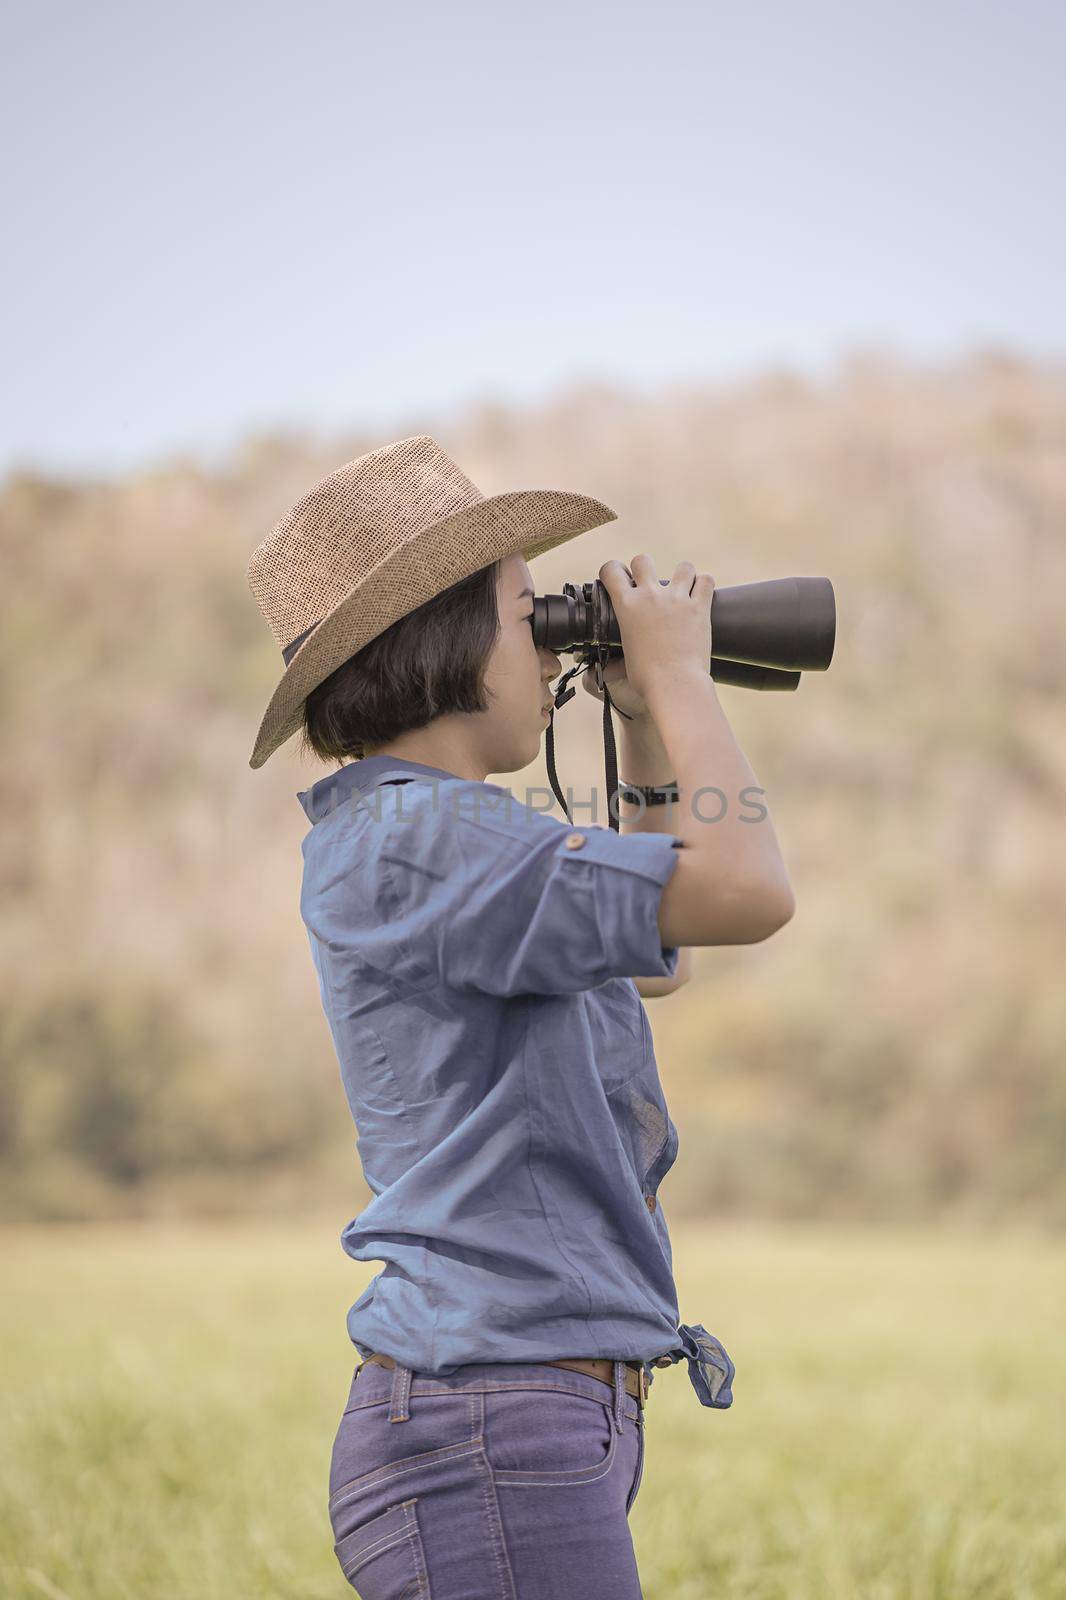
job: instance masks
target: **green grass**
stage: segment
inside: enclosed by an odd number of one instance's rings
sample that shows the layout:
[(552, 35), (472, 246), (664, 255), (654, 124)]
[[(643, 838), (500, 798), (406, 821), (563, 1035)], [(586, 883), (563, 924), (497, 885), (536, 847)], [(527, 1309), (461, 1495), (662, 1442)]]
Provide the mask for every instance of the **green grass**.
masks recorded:
[[(682, 1318), (719, 1335), (737, 1365), (734, 1407), (723, 1413), (700, 1407), (682, 1364), (659, 1372), (650, 1398), (644, 1482), (630, 1520), (647, 1600), (1031, 1600), (1066, 1596), (1066, 1245), (1025, 1235), (989, 1237), (899, 1230), (723, 1226), (673, 1229)], [(0, 1593), (8, 1600), (337, 1600), (352, 1593), (334, 1563), (326, 1505), (327, 1462), (354, 1361), (343, 1315), (373, 1271), (350, 1264), (339, 1248), (340, 1216), (299, 1225), (129, 1226), (6, 1230), (0, 1490)]]

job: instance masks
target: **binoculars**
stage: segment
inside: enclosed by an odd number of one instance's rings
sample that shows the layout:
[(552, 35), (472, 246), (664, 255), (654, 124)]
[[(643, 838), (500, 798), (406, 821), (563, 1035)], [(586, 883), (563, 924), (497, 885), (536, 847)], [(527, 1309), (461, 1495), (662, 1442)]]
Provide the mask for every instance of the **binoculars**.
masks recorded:
[[(803, 671), (825, 671), (831, 663), (835, 641), (836, 619), (835, 594), (830, 580), (824, 577), (789, 577), (714, 589), (710, 611), (712, 643), (709, 671), (715, 682), (758, 690), (796, 690)], [(565, 583), (562, 593), (534, 597), (532, 625), (535, 644), (559, 653), (606, 661), (623, 655), (617, 619), (607, 588), (598, 578), (581, 586)]]

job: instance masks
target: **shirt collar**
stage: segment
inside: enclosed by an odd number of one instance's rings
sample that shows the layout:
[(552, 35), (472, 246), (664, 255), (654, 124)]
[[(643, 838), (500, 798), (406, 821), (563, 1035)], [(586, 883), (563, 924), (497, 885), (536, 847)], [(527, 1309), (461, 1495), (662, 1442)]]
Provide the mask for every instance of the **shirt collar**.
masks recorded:
[(457, 778), (456, 774), (425, 764), (383, 753), (366, 757), (346, 764), (318, 781), (308, 789), (297, 793), (297, 797), (310, 821), (315, 823), (338, 808), (356, 792), (364, 792), (387, 776), (423, 774), (439, 778)]

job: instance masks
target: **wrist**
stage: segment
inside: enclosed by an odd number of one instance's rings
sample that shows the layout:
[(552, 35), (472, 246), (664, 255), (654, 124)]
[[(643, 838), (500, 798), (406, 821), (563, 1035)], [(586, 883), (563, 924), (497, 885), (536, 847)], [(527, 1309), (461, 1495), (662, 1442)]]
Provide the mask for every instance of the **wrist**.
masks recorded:
[(679, 799), (679, 788), (676, 780), (660, 784), (640, 784), (619, 776), (619, 789), (621, 798), (628, 803), (642, 808), (647, 807), (666, 806), (676, 803)]
[(661, 715), (662, 709), (682, 695), (703, 689), (708, 685), (714, 690), (715, 684), (709, 670), (701, 670), (695, 662), (671, 670), (659, 666), (647, 678), (641, 688), (641, 695), (652, 717)]
[(623, 725), (618, 744), (618, 763), (619, 779), (635, 786), (662, 785), (671, 782), (676, 776), (670, 757), (666, 749), (653, 716), (647, 713)]

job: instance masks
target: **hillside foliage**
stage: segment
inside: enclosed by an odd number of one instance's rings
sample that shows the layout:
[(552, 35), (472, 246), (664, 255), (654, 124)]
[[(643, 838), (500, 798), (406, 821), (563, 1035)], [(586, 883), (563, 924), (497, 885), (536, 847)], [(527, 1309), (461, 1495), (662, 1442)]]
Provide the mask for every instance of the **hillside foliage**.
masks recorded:
[[(298, 905), (305, 816), (295, 796), (326, 771), (295, 761), (295, 740), (254, 773), (247, 758), (282, 661), (244, 581), (250, 550), (321, 475), (390, 438), (431, 431), (485, 491), (556, 485), (604, 498), (619, 520), (543, 556), (531, 567), (540, 593), (594, 578), (605, 558), (650, 551), (664, 577), (685, 557), (726, 585), (797, 574), (829, 575), (839, 605), (835, 661), (788, 695), (721, 688), (721, 700), (765, 790), (798, 900), (794, 921), (764, 945), (694, 951), (694, 978), (679, 994), (647, 1002), (663, 1082), (682, 1144), (662, 1195), (669, 1215), (910, 1219), (954, 1216), (1066, 1226), (1066, 854), (1062, 842), (1066, 770), (1066, 370), (983, 349), (936, 368), (912, 368), (884, 352), (854, 352), (821, 384), (782, 370), (746, 382), (639, 393), (585, 382), (529, 410), (483, 402), (450, 416), (410, 414), (376, 437), (251, 436), (220, 469), (179, 457), (117, 481), (57, 479), (19, 469), (0, 486), (0, 533), (8, 584), (3, 637), (3, 999), (0, 1023), (0, 1207), (25, 1219), (298, 1208), (326, 1202), (351, 1215), (367, 1198)], [(556, 717), (558, 771), (577, 794), (604, 783), (598, 705), (581, 694)], [(496, 781), (547, 785), (544, 762)]]

